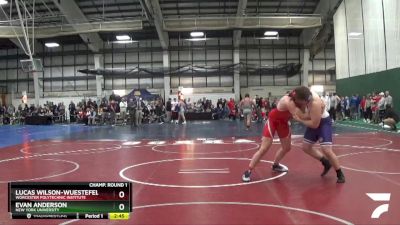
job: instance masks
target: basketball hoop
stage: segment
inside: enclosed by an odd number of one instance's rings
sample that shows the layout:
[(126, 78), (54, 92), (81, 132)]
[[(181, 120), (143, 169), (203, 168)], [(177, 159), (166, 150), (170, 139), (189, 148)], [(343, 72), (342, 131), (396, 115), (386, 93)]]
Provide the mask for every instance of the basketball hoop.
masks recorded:
[(21, 64), (21, 68), (23, 72), (29, 73), (36, 72), (42, 72), (43, 70), (43, 66), (41, 60), (42, 59), (35, 58), (31, 58), (33, 59), (28, 59), (20, 60)]
[[(10, 14), (6, 13), (3, 8), (0, 7), (0, 11), (1, 10), (8, 21), (21, 47), (25, 54), (29, 57), (28, 59), (20, 60), (21, 64), (22, 70), (29, 73), (43, 71), (43, 68), (41, 60), (33, 57), (35, 49), (35, 0), (31, 1), (32, 5), (30, 5), (32, 9), (27, 8), (27, 2), (22, 0), (11, 0), (9, 6), (10, 4)], [(22, 33), (23, 35), (21, 39), (17, 33)], [(15, 18), (15, 11), (17, 15), (17, 20), (12, 19)], [(18, 24), (21, 29), (14, 28)]]
[[(9, 23), (10, 26), (14, 33), (15, 37), (19, 43), (18, 47), (20, 47), (28, 57), (27, 59), (20, 60), (21, 66), (22, 71), (32, 74), (34, 87), (35, 99), (35, 105), (39, 107), (40, 91), (42, 88), (39, 79), (39, 74), (36, 72), (43, 71), (43, 66), (41, 60), (33, 57), (35, 54), (35, 4), (36, 0), (31, 0), (27, 1), (23, 0), (9, 0), (9, 14), (0, 6), (0, 10)], [(23, 34), (21, 38), (20, 37), (21, 32)]]

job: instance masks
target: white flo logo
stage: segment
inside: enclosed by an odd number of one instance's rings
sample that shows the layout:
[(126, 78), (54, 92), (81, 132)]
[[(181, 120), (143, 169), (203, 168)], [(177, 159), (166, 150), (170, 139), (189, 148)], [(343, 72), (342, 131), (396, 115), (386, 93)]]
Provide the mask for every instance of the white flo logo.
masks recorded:
[(376, 219), (378, 219), (383, 213), (388, 212), (389, 208), (389, 203), (391, 194), (389, 193), (366, 193), (366, 195), (374, 201), (383, 202), (387, 202), (387, 203), (380, 205), (372, 212), (371, 217), (371, 218)]

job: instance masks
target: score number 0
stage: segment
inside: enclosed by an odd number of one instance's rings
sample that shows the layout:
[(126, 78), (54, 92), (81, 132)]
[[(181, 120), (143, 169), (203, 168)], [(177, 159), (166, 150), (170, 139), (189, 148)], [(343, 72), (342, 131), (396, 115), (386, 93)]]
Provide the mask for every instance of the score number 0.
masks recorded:
[[(112, 220), (128, 220), (129, 218), (129, 213), (109, 213), (109, 218)], [(124, 191), (120, 191), (118, 194), (118, 197), (122, 199), (126, 196), (125, 195)], [(122, 202), (118, 207), (120, 211), (124, 211), (125, 207), (125, 206)]]
[[(120, 191), (118, 195), (121, 199), (125, 197), (125, 195), (124, 191)], [(125, 209), (125, 205), (122, 203), (120, 204), (119, 205), (119, 210), (122, 211)]]

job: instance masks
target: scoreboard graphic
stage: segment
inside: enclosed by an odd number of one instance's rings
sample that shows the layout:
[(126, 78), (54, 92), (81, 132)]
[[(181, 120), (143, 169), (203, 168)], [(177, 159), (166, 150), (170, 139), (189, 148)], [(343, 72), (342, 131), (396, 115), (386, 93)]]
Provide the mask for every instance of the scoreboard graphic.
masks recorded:
[(131, 188), (131, 183), (127, 182), (38, 182), (12, 182), (8, 184), (9, 203), (8, 208), (12, 219), (129, 219), (129, 215), (132, 209)]

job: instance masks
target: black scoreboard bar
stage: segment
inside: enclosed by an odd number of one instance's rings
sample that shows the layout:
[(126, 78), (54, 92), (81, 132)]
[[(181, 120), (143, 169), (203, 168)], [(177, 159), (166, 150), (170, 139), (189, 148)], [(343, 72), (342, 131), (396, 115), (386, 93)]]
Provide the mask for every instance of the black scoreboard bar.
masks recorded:
[(127, 182), (12, 182), (8, 184), (8, 201), (9, 199), (8, 209), (13, 219), (129, 219), (129, 214), (132, 210), (132, 204), (131, 183)]

